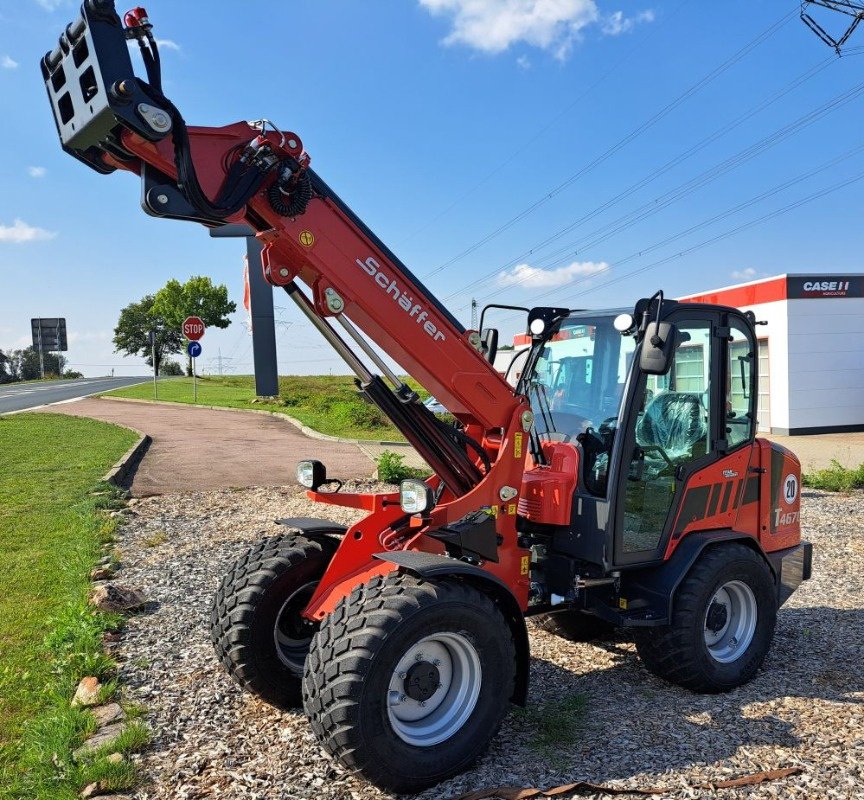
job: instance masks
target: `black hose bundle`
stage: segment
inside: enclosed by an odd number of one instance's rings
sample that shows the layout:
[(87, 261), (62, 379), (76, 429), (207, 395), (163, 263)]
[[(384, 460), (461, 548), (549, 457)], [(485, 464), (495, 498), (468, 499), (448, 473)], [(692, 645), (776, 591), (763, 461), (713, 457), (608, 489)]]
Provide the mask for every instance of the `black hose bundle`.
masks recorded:
[(282, 182), (279, 178), (269, 187), (267, 195), (271, 208), (279, 215), (285, 217), (295, 217), (304, 213), (313, 194), (311, 180), (307, 172), (303, 171), (294, 179), (287, 191), (282, 189)]

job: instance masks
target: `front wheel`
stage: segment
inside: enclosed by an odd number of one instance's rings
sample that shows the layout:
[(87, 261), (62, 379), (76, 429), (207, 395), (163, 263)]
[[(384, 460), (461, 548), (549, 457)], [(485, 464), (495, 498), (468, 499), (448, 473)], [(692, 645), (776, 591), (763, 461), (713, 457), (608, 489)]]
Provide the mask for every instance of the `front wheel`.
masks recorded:
[(347, 767), (382, 788), (398, 792), (414, 792), (452, 776), (468, 767), (487, 747), (504, 717), (515, 684), (516, 652), (511, 629), (496, 605), (483, 593), (458, 581), (429, 582), (409, 575), (393, 574), (376, 578), (354, 591), (324, 620), (310, 647), (303, 684), (304, 707), (321, 745)]
[(670, 682), (700, 692), (725, 692), (744, 684), (755, 676), (770, 648), (776, 620), (777, 600), (773, 575), (763, 558), (751, 548), (739, 543), (729, 543), (710, 548), (699, 558), (682, 583), (676, 597), (672, 620), (669, 626), (636, 629), (635, 637), (638, 654), (649, 671)]
[(304, 537), (289, 534), (266, 539), (253, 546), (237, 560), (222, 581), (211, 606), (210, 629), (212, 643), (223, 666), (241, 687), (279, 708), (294, 708), (301, 703), (301, 680), (309, 645), (317, 625), (302, 617), (301, 613), (311, 598), (336, 548), (336, 543), (323, 539), (312, 541)]

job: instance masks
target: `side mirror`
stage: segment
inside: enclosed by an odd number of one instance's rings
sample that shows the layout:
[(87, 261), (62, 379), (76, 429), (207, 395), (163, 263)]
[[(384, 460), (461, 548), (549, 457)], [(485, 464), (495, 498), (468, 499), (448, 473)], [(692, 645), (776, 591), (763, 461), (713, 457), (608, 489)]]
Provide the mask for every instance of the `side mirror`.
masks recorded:
[(642, 372), (651, 375), (666, 375), (671, 367), (679, 336), (677, 328), (672, 323), (658, 322), (649, 322), (646, 327), (640, 355), (640, 368)]
[(481, 340), (483, 348), (483, 352), (486, 358), (490, 363), (494, 363), (495, 358), (497, 354), (499, 333), (497, 329), (493, 328), (486, 328), (481, 331)]

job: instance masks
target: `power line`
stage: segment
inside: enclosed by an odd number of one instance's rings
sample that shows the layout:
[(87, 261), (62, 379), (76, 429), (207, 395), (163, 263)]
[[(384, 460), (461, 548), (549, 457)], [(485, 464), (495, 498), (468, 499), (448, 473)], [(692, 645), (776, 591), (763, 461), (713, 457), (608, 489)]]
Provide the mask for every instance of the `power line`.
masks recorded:
[[(641, 274), (676, 260), (741, 232), (757, 226), (835, 192), (864, 179), (864, 170), (851, 177), (813, 193), (755, 219), (737, 226), (694, 245), (660, 259), (649, 264), (623, 274), (594, 287), (589, 287), (580, 293), (579, 297), (609, 286), (636, 275)], [(571, 287), (595, 278), (598, 274), (606, 273), (624, 261), (608, 266), (603, 270), (587, 278), (574, 282)], [(538, 295), (538, 299), (560, 291), (560, 287)], [(573, 298), (572, 294), (558, 300)], [(513, 315), (503, 321), (517, 318)]]
[[(709, 145), (767, 108), (836, 61), (835, 57), (829, 57), (810, 68), (785, 86), (728, 124), (723, 126), (668, 162), (608, 200), (529, 248), (518, 256), (486, 273), (445, 298), (449, 300), (494, 278), (503, 270), (515, 265), (632, 195)], [(570, 250), (585, 241), (613, 227), (616, 233), (652, 214), (657, 213), (680, 197), (664, 202), (665, 198), (677, 191), (693, 184), (685, 193), (696, 190), (712, 180), (779, 143), (770, 141), (786, 129), (782, 128), (767, 137), (676, 188), (653, 199), (637, 209), (609, 223), (585, 237), (569, 243), (547, 255), (546, 259)], [(799, 124), (803, 127), (809, 114), (786, 127)], [(620, 223), (631, 219), (633, 221), (615, 228)], [(716, 175), (712, 174), (714, 170), (719, 170)]]
[(431, 226), (451, 211), (463, 201), (519, 157), (524, 155), (526, 149), (538, 140), (560, 120), (568, 114), (622, 66), (672, 19), (675, 17), (688, 0), (683, 0), (670, 14), (664, 16), (663, 22), (658, 26), (651, 26), (638, 42), (619, 60), (534, 134), (530, 139), (520, 142), (519, 148), (451, 202), (447, 207), (426, 221), (402, 240), (403, 244)]
[(583, 176), (610, 158), (634, 140), (656, 124), (714, 80), (741, 60), (784, 26), (796, 14), (792, 11), (786, 14), (720, 65), (706, 75), (599, 156), (503, 224), (453, 257), (425, 275), (424, 279), (435, 275), (478, 249), (529, 215), (556, 196)]

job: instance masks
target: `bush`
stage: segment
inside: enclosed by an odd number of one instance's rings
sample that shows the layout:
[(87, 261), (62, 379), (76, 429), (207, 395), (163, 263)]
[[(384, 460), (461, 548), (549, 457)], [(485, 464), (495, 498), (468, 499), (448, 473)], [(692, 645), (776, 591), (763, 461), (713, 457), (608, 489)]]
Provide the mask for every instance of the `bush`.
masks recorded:
[(376, 460), (378, 476), (379, 480), (388, 483), (396, 484), (406, 479), (424, 479), (432, 474), (428, 469), (421, 469), (404, 466), (404, 456), (386, 449)]
[(160, 367), (159, 374), (163, 376), (182, 376), (184, 373), (184, 369), (178, 362), (170, 360), (166, 360), (161, 363)]
[(831, 467), (802, 475), (802, 481), (803, 485), (813, 488), (829, 491), (840, 492), (848, 492), (857, 488), (864, 488), (864, 464), (852, 469), (845, 468), (837, 461), (832, 459)]
[(61, 375), (65, 379), (80, 379), (84, 377), (82, 373), (77, 371), (71, 370), (67, 370)]

